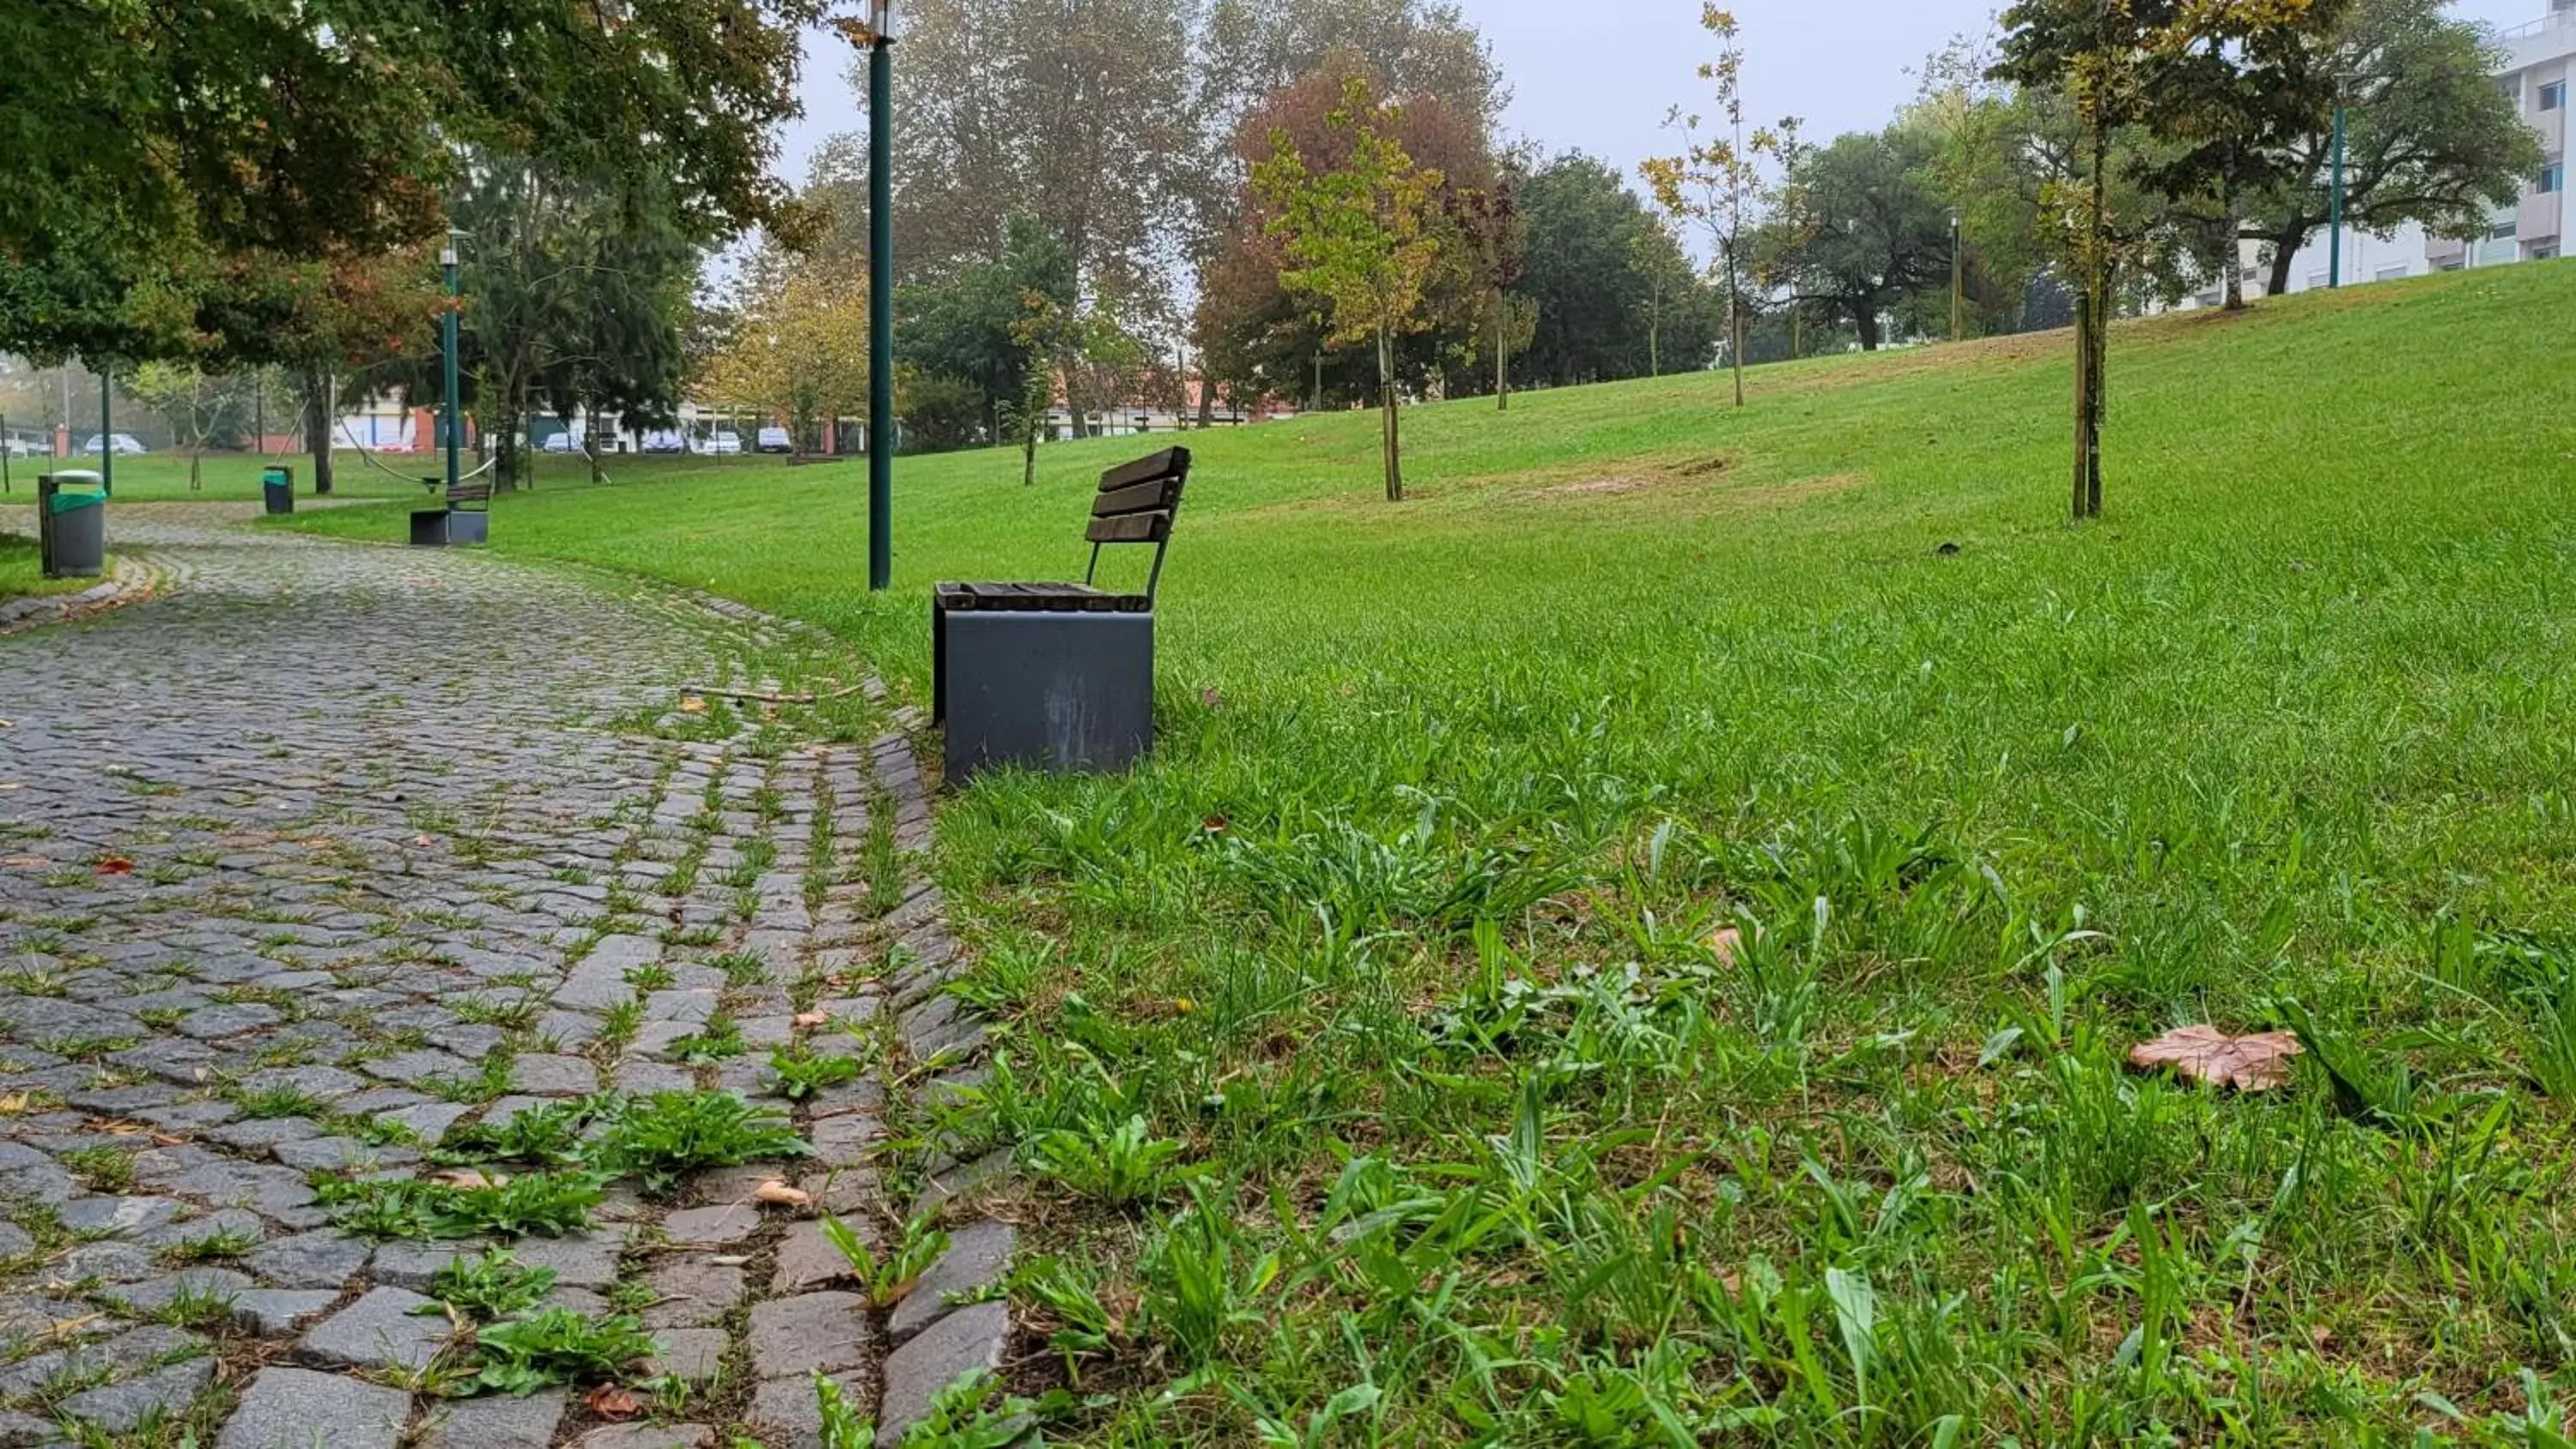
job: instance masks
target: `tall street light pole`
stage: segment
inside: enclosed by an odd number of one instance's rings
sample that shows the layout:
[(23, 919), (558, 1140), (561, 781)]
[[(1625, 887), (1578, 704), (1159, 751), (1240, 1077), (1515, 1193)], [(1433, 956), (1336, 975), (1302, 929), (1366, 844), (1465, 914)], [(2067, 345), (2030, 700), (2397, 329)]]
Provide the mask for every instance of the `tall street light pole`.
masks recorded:
[(451, 498), (459, 485), (461, 432), (458, 421), (459, 363), (459, 323), (457, 303), (459, 292), (459, 239), (465, 234), (451, 228), (440, 255), (445, 295), (448, 300), (442, 323), (443, 371), (443, 429), (446, 447), (445, 482)]
[(2339, 94), (2333, 117), (2331, 158), (2330, 219), (2330, 258), (2329, 287), (2340, 288), (2342, 268), (2347, 126), (2347, 108)]
[(1956, 209), (1949, 215), (1952, 246), (1951, 326), (1952, 340), (1955, 344), (1963, 339), (1963, 280), (1962, 215)]
[(894, 0), (871, 0), (869, 20), (870, 68), (869, 96), (870, 118), (869, 200), (870, 212), (870, 384), (868, 437), (869, 495), (869, 579), (872, 592), (888, 589), (891, 579), (892, 458), (895, 444), (893, 336), (894, 284), (891, 195), (893, 105), (891, 48), (894, 40)]

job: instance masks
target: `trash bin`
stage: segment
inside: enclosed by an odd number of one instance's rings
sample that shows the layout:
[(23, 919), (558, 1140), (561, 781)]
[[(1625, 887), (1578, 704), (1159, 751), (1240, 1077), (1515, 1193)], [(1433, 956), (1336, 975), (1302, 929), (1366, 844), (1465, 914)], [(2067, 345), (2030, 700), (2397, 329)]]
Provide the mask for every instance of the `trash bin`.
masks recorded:
[(67, 471), (39, 476), (38, 497), (40, 555), (44, 575), (49, 578), (96, 577), (104, 572), (107, 487), (99, 472)]
[(284, 466), (270, 466), (262, 471), (262, 488), (266, 514), (274, 515), (293, 514), (294, 508), (292, 468)]

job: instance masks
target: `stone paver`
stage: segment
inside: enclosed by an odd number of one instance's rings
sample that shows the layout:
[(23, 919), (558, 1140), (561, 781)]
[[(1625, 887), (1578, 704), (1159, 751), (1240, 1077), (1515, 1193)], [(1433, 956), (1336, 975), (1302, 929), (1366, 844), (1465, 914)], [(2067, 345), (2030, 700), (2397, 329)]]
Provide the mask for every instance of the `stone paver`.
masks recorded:
[[(0, 1443), (52, 1434), (57, 1411), (106, 1440), (208, 1393), (217, 1361), (198, 1333), (130, 1319), (203, 1304), (190, 1326), (269, 1340), (212, 1449), (548, 1449), (720, 1444), (767, 1421), (811, 1441), (813, 1370), (842, 1379), (854, 1404), (877, 1404), (887, 1319), (847, 1292), (814, 1292), (834, 1271), (811, 1220), (749, 1199), (759, 1180), (788, 1175), (857, 1225), (881, 1221), (879, 1082), (841, 1083), (792, 1110), (816, 1157), (704, 1176), (666, 1203), (614, 1185), (588, 1232), (506, 1245), (558, 1277), (547, 1303), (598, 1314), (631, 1302), (662, 1343), (649, 1369), (715, 1379), (744, 1320), (753, 1382), (726, 1423), (598, 1425), (564, 1392), (452, 1402), (398, 1389), (450, 1347), (448, 1318), (414, 1313), (439, 1266), (488, 1245), (352, 1239), (312, 1181), (427, 1175), (440, 1137), (601, 1089), (771, 1091), (770, 1048), (847, 1049), (842, 1026), (895, 1010), (918, 1043), (974, 1054), (981, 1029), (935, 995), (955, 953), (935, 892), (916, 887), (880, 922), (863, 869), (872, 810), (891, 810), (909, 875), (928, 836), (920, 777), (901, 741), (754, 747), (754, 707), (718, 729), (675, 708), (691, 683), (770, 688), (751, 661), (806, 636), (739, 606), (549, 573), (478, 553), (364, 548), (223, 527), (222, 509), (132, 507), (111, 520), (111, 546), (147, 558), (153, 596), (74, 622), (0, 635), (0, 1093), (25, 1104), (0, 1124), (0, 1260), (42, 1263), (0, 1286), (0, 1337), (59, 1336), (0, 1367)], [(44, 1202), (78, 1241), (42, 1255), (13, 1198)], [(962, 1292), (988, 1255), (964, 1232), (934, 1277)], [(708, 1061), (688, 1047), (722, 1018), (746, 1049)], [(38, 1398), (45, 1368), (76, 1367), (85, 1386), (60, 1401)], [(925, 1329), (907, 1319), (907, 1352), (955, 1333), (963, 1308)], [(901, 982), (868, 980), (900, 935)], [(706, 1416), (684, 1397), (656, 1417)], [(102, 1147), (131, 1165), (103, 1178)]]
[(409, 1396), (400, 1391), (341, 1376), (285, 1367), (265, 1368), (253, 1379), (217, 1441), (217, 1449), (307, 1449), (326, 1444), (332, 1449), (395, 1449), (403, 1437), (411, 1409)]

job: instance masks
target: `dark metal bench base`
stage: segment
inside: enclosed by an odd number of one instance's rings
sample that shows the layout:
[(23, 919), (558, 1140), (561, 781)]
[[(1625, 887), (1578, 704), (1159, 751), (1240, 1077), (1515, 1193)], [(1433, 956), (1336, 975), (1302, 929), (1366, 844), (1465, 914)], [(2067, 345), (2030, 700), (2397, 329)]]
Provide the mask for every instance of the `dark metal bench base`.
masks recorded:
[(1150, 749), (1153, 736), (1153, 613), (956, 610), (934, 608), (934, 713), (945, 725), (947, 779), (961, 785), (986, 768), (1017, 766), (1065, 772), (1123, 770)]
[(410, 541), (413, 546), (424, 547), (483, 544), (488, 541), (489, 514), (484, 512), (437, 509), (412, 511)]

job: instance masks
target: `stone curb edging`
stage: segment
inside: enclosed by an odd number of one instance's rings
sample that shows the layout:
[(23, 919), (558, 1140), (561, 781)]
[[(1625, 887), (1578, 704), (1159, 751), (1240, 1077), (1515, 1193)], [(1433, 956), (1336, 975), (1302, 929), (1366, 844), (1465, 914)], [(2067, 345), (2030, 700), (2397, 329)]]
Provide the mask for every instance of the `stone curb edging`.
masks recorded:
[(147, 554), (122, 554), (112, 562), (113, 576), (92, 587), (72, 593), (29, 596), (0, 602), (0, 634), (12, 633), (87, 616), (159, 594), (181, 580), (181, 571), (170, 563)]
[[(944, 898), (922, 866), (933, 837), (929, 788), (910, 737), (928, 723), (916, 708), (901, 705), (891, 712), (896, 728), (867, 745), (871, 773), (894, 811), (895, 845), (904, 862), (901, 902), (874, 924), (877, 949), (903, 954), (902, 969), (882, 985), (907, 1055), (915, 1064), (949, 1056), (949, 1068), (914, 1093), (917, 1101), (980, 1081), (987, 1034), (983, 1021), (944, 991), (970, 964), (964, 948), (949, 930)], [(875, 1315), (882, 1342), (891, 1348), (881, 1363), (877, 1421), (879, 1449), (891, 1449), (922, 1418), (938, 1392), (969, 1374), (1002, 1372), (1011, 1328), (1009, 1306), (996, 1292), (1008, 1277), (1017, 1249), (1016, 1228), (978, 1212), (950, 1228), (950, 1246), (892, 1309)], [(1013, 1172), (1009, 1148), (963, 1162), (936, 1156), (910, 1214), (918, 1216), (967, 1199), (972, 1190), (1005, 1179)], [(837, 639), (808, 621), (780, 617), (705, 591), (684, 590), (699, 606), (720, 617)], [(861, 687), (871, 699), (887, 699), (884, 681), (872, 673)]]

